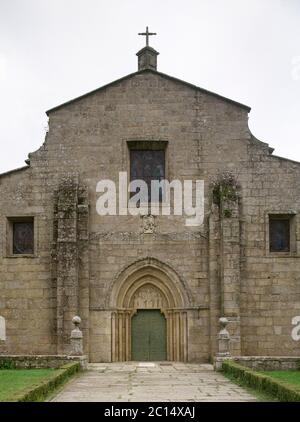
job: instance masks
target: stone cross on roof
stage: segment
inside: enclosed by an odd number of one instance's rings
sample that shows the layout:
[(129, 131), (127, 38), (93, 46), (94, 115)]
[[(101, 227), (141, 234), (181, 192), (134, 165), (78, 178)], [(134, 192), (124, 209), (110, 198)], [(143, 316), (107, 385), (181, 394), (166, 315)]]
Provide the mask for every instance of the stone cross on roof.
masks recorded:
[(141, 35), (146, 36), (146, 46), (149, 46), (149, 36), (153, 35), (157, 35), (158, 34), (149, 32), (148, 27), (147, 25), (146, 30), (146, 32), (142, 33), (138, 33), (138, 35)]

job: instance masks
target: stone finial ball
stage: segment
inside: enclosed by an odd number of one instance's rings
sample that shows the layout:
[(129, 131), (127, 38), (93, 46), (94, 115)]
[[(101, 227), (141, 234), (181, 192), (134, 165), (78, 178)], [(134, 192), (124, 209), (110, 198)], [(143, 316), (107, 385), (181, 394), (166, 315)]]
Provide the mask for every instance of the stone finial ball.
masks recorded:
[(78, 316), (74, 316), (72, 320), (73, 324), (75, 325), (79, 325), (81, 322), (81, 318)]
[(225, 317), (221, 317), (220, 319), (219, 317), (219, 322), (221, 326), (226, 327), (226, 326), (228, 323), (228, 319)]

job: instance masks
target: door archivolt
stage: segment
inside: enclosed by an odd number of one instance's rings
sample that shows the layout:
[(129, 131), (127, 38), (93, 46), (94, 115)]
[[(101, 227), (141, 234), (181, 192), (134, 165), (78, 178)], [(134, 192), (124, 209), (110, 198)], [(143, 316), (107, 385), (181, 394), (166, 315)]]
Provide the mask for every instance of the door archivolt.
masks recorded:
[(191, 306), (193, 301), (191, 292), (185, 280), (181, 277), (168, 265), (154, 258), (149, 257), (135, 262), (128, 266), (116, 276), (113, 282), (108, 289), (105, 300), (107, 308), (128, 308), (131, 296), (134, 294), (135, 290), (147, 281), (147, 278), (151, 279), (151, 283), (163, 292), (168, 302), (169, 307), (185, 308)]
[(167, 327), (167, 360), (187, 361), (187, 327), (186, 294), (177, 288), (176, 281), (169, 278), (167, 274), (156, 268), (148, 266), (136, 271), (129, 275), (122, 283), (118, 283), (117, 288), (113, 289), (115, 296), (112, 300), (115, 306), (115, 311), (112, 312), (112, 361), (124, 361), (131, 360), (131, 323), (133, 315), (140, 309), (158, 309), (165, 315)]

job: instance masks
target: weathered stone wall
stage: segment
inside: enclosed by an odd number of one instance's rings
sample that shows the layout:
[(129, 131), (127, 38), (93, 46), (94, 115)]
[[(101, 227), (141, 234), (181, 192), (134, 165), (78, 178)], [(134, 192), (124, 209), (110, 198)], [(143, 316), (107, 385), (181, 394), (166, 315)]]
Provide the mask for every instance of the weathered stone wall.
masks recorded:
[(288, 356), (246, 356), (237, 356), (228, 358), (216, 357), (214, 360), (214, 365), (217, 370), (221, 370), (223, 361), (228, 359), (232, 360), (237, 363), (258, 371), (267, 371), (290, 370), (299, 370), (300, 364), (300, 358)]
[[(43, 146), (30, 156), (30, 168), (0, 178), (2, 251), (0, 261), (0, 312), (7, 320), (7, 339), (0, 349), (9, 353), (55, 353), (68, 347), (67, 335), (73, 313), (78, 309), (83, 322), (85, 345), (92, 361), (110, 360), (111, 352), (111, 311), (105, 300), (118, 274), (140, 258), (152, 257), (172, 267), (184, 282), (191, 298), (188, 314), (188, 360), (207, 360), (216, 349), (215, 341), (218, 330), (218, 318), (225, 312), (232, 323), (227, 327), (236, 340), (233, 352), (247, 354), (297, 354), (300, 346), (291, 339), (291, 318), (299, 313), (300, 305), (299, 259), (300, 233), (299, 216), (295, 216), (295, 251), (291, 256), (281, 257), (267, 253), (267, 212), (299, 212), (300, 189), (299, 184), (300, 164), (270, 156), (268, 145), (258, 141), (250, 134), (246, 109), (194, 88), (148, 71), (130, 77), (53, 111), (49, 115), (50, 129)], [(117, 181), (119, 172), (129, 170), (129, 152), (127, 141), (166, 141), (166, 175), (168, 179), (205, 179), (205, 225), (188, 229), (182, 216), (156, 217), (154, 234), (143, 234), (141, 217), (127, 216), (99, 216), (96, 212), (96, 185), (99, 180), (107, 178)], [(6, 217), (25, 214), (37, 216), (37, 255), (32, 258), (9, 258), (5, 252)], [(233, 218), (220, 218), (220, 210), (211, 206), (212, 201), (210, 184), (217, 172), (232, 171), (241, 184), (240, 198)], [(77, 179), (77, 189), (86, 186), (83, 203), (76, 197), (70, 222), (76, 234), (72, 240), (74, 248), (64, 240), (72, 233), (67, 227), (63, 210), (57, 208), (57, 197), (62, 181), (69, 175)], [(59, 236), (59, 218), (62, 224)], [(65, 255), (71, 258), (65, 262)]]
[(13, 368), (19, 369), (30, 368), (34, 368), (38, 369), (45, 368), (59, 368), (64, 365), (69, 363), (76, 362), (80, 362), (80, 364), (83, 369), (87, 369), (87, 356), (77, 356), (55, 355), (4, 355), (0, 354), (0, 368), (8, 369)]

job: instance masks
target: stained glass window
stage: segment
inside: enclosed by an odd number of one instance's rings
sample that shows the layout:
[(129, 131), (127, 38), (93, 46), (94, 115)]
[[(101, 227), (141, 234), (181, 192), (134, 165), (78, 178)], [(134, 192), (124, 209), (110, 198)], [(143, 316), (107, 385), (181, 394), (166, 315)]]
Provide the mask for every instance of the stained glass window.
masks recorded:
[(13, 254), (34, 254), (34, 229), (33, 222), (13, 222)]
[(290, 218), (281, 218), (270, 216), (269, 225), (270, 248), (270, 252), (290, 252)]
[[(148, 187), (148, 202), (151, 198), (151, 180), (161, 180), (165, 179), (165, 150), (130, 150), (130, 177), (131, 181), (139, 179), (145, 181)], [(162, 194), (160, 191), (160, 201), (162, 198)]]

